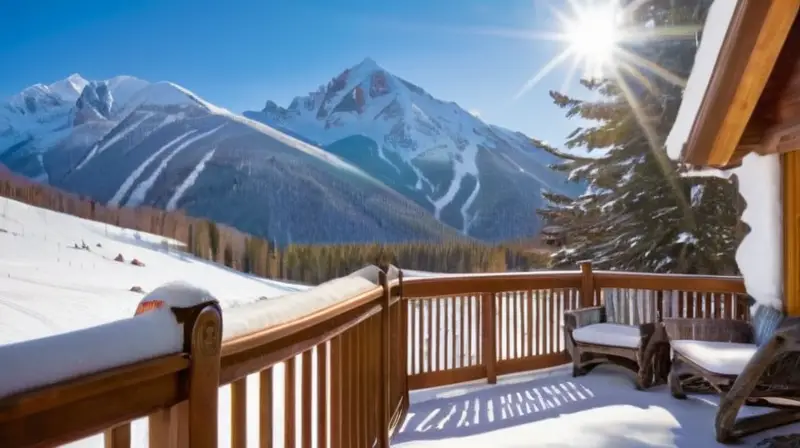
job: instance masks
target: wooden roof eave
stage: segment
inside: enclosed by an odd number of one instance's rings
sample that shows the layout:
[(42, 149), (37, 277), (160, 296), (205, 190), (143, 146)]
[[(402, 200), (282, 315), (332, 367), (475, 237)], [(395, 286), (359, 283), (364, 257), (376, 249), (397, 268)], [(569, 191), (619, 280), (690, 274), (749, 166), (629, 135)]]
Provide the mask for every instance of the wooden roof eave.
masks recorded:
[(800, 6), (800, 0), (765, 1), (761, 0), (739, 0), (730, 23), (705, 94), (681, 155), (682, 161), (695, 166), (727, 168), (739, 163), (749, 148), (739, 148), (741, 139), (771, 74)]

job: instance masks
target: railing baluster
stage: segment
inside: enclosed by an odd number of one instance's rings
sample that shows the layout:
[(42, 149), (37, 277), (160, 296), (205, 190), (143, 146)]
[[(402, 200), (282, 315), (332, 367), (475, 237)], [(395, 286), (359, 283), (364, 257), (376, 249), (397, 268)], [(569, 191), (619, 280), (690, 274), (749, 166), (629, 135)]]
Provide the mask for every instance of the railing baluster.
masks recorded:
[(483, 337), (485, 330), (485, 318), (484, 314), (485, 308), (482, 301), (489, 299), (481, 294), (475, 295), (475, 309), (476, 327), (475, 342), (477, 355), (476, 358), (476, 363), (485, 365), (484, 361), (485, 355), (484, 356), (485, 348)]
[(525, 343), (526, 347), (525, 356), (533, 356), (533, 290), (525, 291)]
[(509, 297), (511, 305), (510, 310), (512, 326), (511, 337), (512, 337), (510, 346), (511, 352), (510, 359), (514, 359), (519, 357), (518, 351), (519, 315), (517, 308), (518, 302), (518, 291), (510, 292), (510, 297)]
[(505, 346), (501, 348), (501, 357), (497, 359), (510, 359), (510, 343), (511, 321), (511, 314), (508, 294), (502, 292), (497, 295), (501, 303), (501, 317), (505, 316), (504, 320), (505, 324), (503, 331), (503, 337), (500, 341)]
[(532, 323), (531, 330), (531, 356), (536, 356), (540, 354), (539, 347), (539, 324), (541, 317), (538, 309), (539, 303), (539, 289), (535, 290), (531, 290), (531, 310), (530, 308)]
[(273, 432), (272, 428), (273, 420), (273, 370), (271, 366), (270, 368), (264, 370), (259, 373), (259, 439), (261, 448), (273, 448)]
[(559, 352), (563, 351), (565, 349), (563, 337), (563, 317), (565, 310), (565, 289), (557, 289), (558, 310), (556, 320), (557, 324), (554, 330), (555, 337), (557, 342), (556, 346), (556, 351)]
[[(423, 328), (424, 330), (424, 317), (423, 313), (424, 309), (424, 301), (415, 301), (413, 302), (409, 302), (411, 307), (415, 310), (413, 314), (412, 322), (416, 327), (416, 343), (413, 356), (416, 357), (417, 362), (416, 365), (417, 368), (416, 373), (422, 373), (426, 371), (424, 367), (424, 358), (425, 350)], [(413, 333), (411, 338), (414, 339)]]
[(330, 360), (331, 367), (330, 380), (330, 386), (331, 396), (329, 416), (330, 416), (330, 448), (341, 448), (347, 446), (343, 444), (344, 425), (342, 421), (343, 409), (343, 398), (346, 392), (345, 388), (346, 378), (342, 370), (345, 367), (343, 355), (343, 336), (339, 335), (331, 341)]
[(301, 443), (303, 448), (311, 448), (312, 444), (311, 435), (312, 437), (312, 351), (310, 349), (302, 353), (301, 392)]
[(296, 435), (296, 403), (295, 380), (296, 362), (294, 356), (285, 361), (284, 389), (285, 393), (284, 400), (284, 446), (287, 448), (295, 447)]
[(468, 360), (468, 352), (467, 339), (468, 331), (467, 306), (466, 297), (462, 295), (459, 299), (461, 311), (460, 313), (461, 333), (460, 345), (461, 349), (460, 367), (465, 367), (469, 365)]
[(487, 380), (489, 384), (496, 384), (496, 362), (497, 336), (498, 332), (495, 329), (495, 322), (499, 320), (496, 318), (495, 307), (497, 300), (494, 293), (483, 293), (482, 298), (481, 323), (483, 327), (482, 340), (483, 363), (485, 364), (487, 373)]
[(231, 404), (231, 448), (245, 448), (247, 444), (247, 377), (243, 377), (230, 384)]
[[(330, 402), (328, 398), (328, 387), (327, 380), (329, 371), (332, 379), (333, 375), (329, 368), (327, 352), (328, 344), (324, 342), (317, 346), (317, 355), (316, 359), (317, 371), (317, 386), (316, 390), (317, 400), (317, 446), (321, 448), (327, 448), (329, 444), (329, 440), (327, 428), (327, 411)], [(332, 386), (331, 388), (331, 399), (333, 395)]]
[(355, 339), (355, 350), (353, 362), (353, 375), (355, 378), (354, 390), (355, 388), (355, 408), (353, 418), (355, 423), (354, 434), (355, 446), (365, 446), (364, 431), (364, 416), (365, 408), (363, 404), (364, 396), (364, 370), (365, 366), (364, 351), (363, 322), (354, 327)]
[(557, 323), (556, 300), (556, 295), (555, 290), (551, 288), (549, 297), (547, 303), (548, 322), (550, 327), (547, 333), (547, 354), (555, 352), (555, 332), (558, 325)]
[(425, 306), (425, 310), (427, 318), (427, 331), (425, 336), (426, 340), (426, 346), (427, 350), (426, 355), (426, 372), (434, 372), (432, 361), (433, 361), (432, 353), (433, 349), (433, 340), (434, 336), (432, 312), (433, 312), (433, 299), (424, 299), (423, 303)]
[(412, 330), (411, 332), (412, 336), (409, 342), (411, 349), (410, 370), (412, 374), (417, 374), (422, 372), (422, 370), (419, 366), (419, 361), (421, 361), (421, 356), (417, 357), (420, 350), (420, 345), (416, 337), (418, 333), (419, 319), (417, 315), (418, 307), (416, 302), (408, 302), (408, 306), (411, 308), (410, 315)]
[(353, 361), (353, 329), (351, 328), (343, 334), (342, 340), (341, 377), (342, 386), (340, 398), (342, 403), (341, 410), (341, 414), (337, 415), (337, 420), (340, 425), (342, 433), (340, 445), (341, 448), (348, 448), (353, 446), (353, 427), (355, 423), (355, 419), (345, 417), (354, 415), (355, 407), (353, 398), (354, 396), (354, 389), (353, 385), (355, 380)]
[(542, 355), (546, 353), (546, 321), (547, 317), (546, 310), (547, 293), (546, 290), (539, 290), (538, 310), (538, 334), (539, 354)]
[(446, 345), (450, 347), (450, 351), (449, 356), (446, 356), (445, 369), (452, 369), (456, 367), (455, 358), (456, 360), (456, 332), (455, 317), (456, 311), (454, 299), (453, 297), (448, 297), (446, 304), (449, 316), (449, 336), (447, 339)]
[[(388, 377), (381, 373), (384, 370), (389, 370), (383, 368), (383, 363), (380, 349), (383, 343), (382, 318), (383, 311), (371, 318), (371, 330), (368, 338), (370, 350), (369, 354), (371, 367), (367, 385), (369, 389), (368, 396), (370, 403), (367, 413), (369, 425), (370, 445), (377, 440), (378, 431), (377, 430), (378, 417), (381, 416), (382, 421), (384, 410), (383, 405), (388, 403), (386, 395), (381, 399), (381, 390), (378, 386), (380, 377), (384, 383), (389, 381)], [(388, 344), (388, 337), (386, 341)]]

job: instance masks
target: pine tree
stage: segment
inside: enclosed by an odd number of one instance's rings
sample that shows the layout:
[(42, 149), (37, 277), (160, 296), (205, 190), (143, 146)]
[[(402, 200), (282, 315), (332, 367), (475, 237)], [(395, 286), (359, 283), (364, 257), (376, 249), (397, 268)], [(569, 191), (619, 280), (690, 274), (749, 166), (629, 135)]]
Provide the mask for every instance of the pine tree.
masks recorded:
[(217, 261), (217, 257), (219, 248), (220, 236), (219, 230), (217, 226), (213, 221), (207, 220), (206, 222), (207, 224), (209, 241), (209, 245), (211, 252), (212, 261)]
[[(566, 117), (579, 117), (590, 122), (590, 126), (579, 128), (569, 135), (565, 144), (568, 149), (583, 148), (589, 151), (589, 156), (575, 156), (538, 142), (545, 149), (564, 158), (563, 162), (551, 167), (589, 185), (586, 193), (575, 199), (552, 193), (544, 193), (549, 204), (539, 212), (548, 224), (561, 227), (566, 233), (567, 245), (553, 256), (552, 262), (555, 267), (574, 267), (579, 260), (592, 260), (599, 268), (649, 272), (728, 273), (737, 272), (733, 255), (740, 232), (737, 226), (739, 213), (734, 203), (738, 193), (728, 180), (681, 176), (686, 169), (667, 157), (663, 144), (671, 128), (681, 101), (682, 87), (676, 79), (688, 79), (696, 50), (696, 40), (663, 39), (626, 44), (622, 51), (634, 57), (618, 56), (606, 79), (584, 80), (580, 83), (601, 100), (586, 101), (551, 91), (553, 102), (566, 111)], [(683, 0), (656, 0), (643, 3), (627, 17), (629, 27), (671, 27), (703, 24), (711, 1)], [(658, 65), (662, 70), (649, 70), (633, 62), (644, 59)]]

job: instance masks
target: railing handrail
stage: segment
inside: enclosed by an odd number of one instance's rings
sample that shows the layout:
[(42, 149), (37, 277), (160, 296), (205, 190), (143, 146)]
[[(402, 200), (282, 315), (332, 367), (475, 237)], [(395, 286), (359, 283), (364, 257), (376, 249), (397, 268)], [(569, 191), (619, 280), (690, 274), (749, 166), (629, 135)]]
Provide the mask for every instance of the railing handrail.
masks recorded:
[(379, 286), (371, 290), (363, 292), (352, 298), (334, 305), (285, 323), (223, 342), (222, 347), (220, 385), (224, 385), (251, 374), (258, 372), (299, 354), (320, 343), (331, 339), (381, 310), (380, 301), (383, 295), (383, 288)]
[[(231, 383), (304, 353), (323, 343), (328, 342), (402, 300), (417, 301), (429, 297), (476, 297), (479, 301), (503, 292), (568, 289), (586, 295), (604, 288), (692, 291), (728, 294), (743, 296), (746, 292), (743, 277), (636, 273), (616, 271), (592, 271), (589, 265), (582, 270), (497, 273), (435, 277), (399, 277), (326, 307), (275, 325), (223, 341), (216, 356), (220, 374), (215, 387)], [(0, 433), (16, 435), (14, 431), (24, 432), (26, 425), (20, 425), (19, 429), (9, 428), (8, 422), (23, 421), (26, 415), (76, 413), (91, 403), (117, 400), (127, 392), (138, 398), (125, 406), (98, 407), (92, 409), (85, 417), (72, 421), (71, 426), (58, 425), (60, 433), (47, 435), (48, 442), (68, 442), (185, 402), (190, 394), (186, 379), (191, 375), (191, 356), (186, 352), (120, 367), (0, 399)], [(494, 309), (492, 304), (486, 311), (493, 315)], [(583, 300), (580, 306), (588, 306), (588, 302)], [(410, 374), (405, 373), (406, 383)]]
[(353, 297), (327, 307), (282, 323), (224, 341), (222, 345), (222, 358), (280, 339), (288, 337), (308, 328), (347, 313), (365, 304), (380, 298), (383, 291), (382, 286), (377, 286), (373, 289), (362, 292)]
[(689, 274), (674, 274), (646, 273), (615, 271), (592, 271), (594, 282), (596, 288), (618, 288), (668, 290), (672, 289), (686, 291), (746, 294), (743, 277), (737, 276), (716, 276)]

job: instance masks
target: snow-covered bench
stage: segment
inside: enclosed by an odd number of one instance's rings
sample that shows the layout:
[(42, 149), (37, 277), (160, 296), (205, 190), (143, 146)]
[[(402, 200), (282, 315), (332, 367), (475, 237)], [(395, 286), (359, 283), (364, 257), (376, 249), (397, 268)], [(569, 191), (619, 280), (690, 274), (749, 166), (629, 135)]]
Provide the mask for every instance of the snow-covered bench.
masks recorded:
[[(715, 423), (717, 441), (727, 443), (749, 434), (800, 420), (800, 318), (785, 318), (781, 311), (761, 304), (756, 311), (751, 322), (725, 319), (664, 319), (663, 324), (673, 352), (672, 366), (669, 376), (669, 385), (672, 396), (679, 399), (687, 398), (684, 389), (688, 384), (695, 388), (700, 381), (710, 390), (722, 396)], [(778, 407), (781, 411), (737, 419), (738, 410), (745, 404)]]
[(603, 363), (611, 363), (632, 370), (636, 376), (635, 383), (637, 389), (644, 389), (654, 385), (655, 379), (664, 377), (654, 366), (654, 362), (664, 356), (658, 356), (663, 350), (668, 349), (663, 332), (657, 321), (632, 325), (611, 321), (608, 317), (620, 314), (614, 312), (614, 306), (622, 304), (617, 302), (628, 299), (623, 296), (606, 297), (604, 305), (565, 312), (564, 318), (566, 346), (573, 363), (573, 376), (585, 375), (596, 366)]

